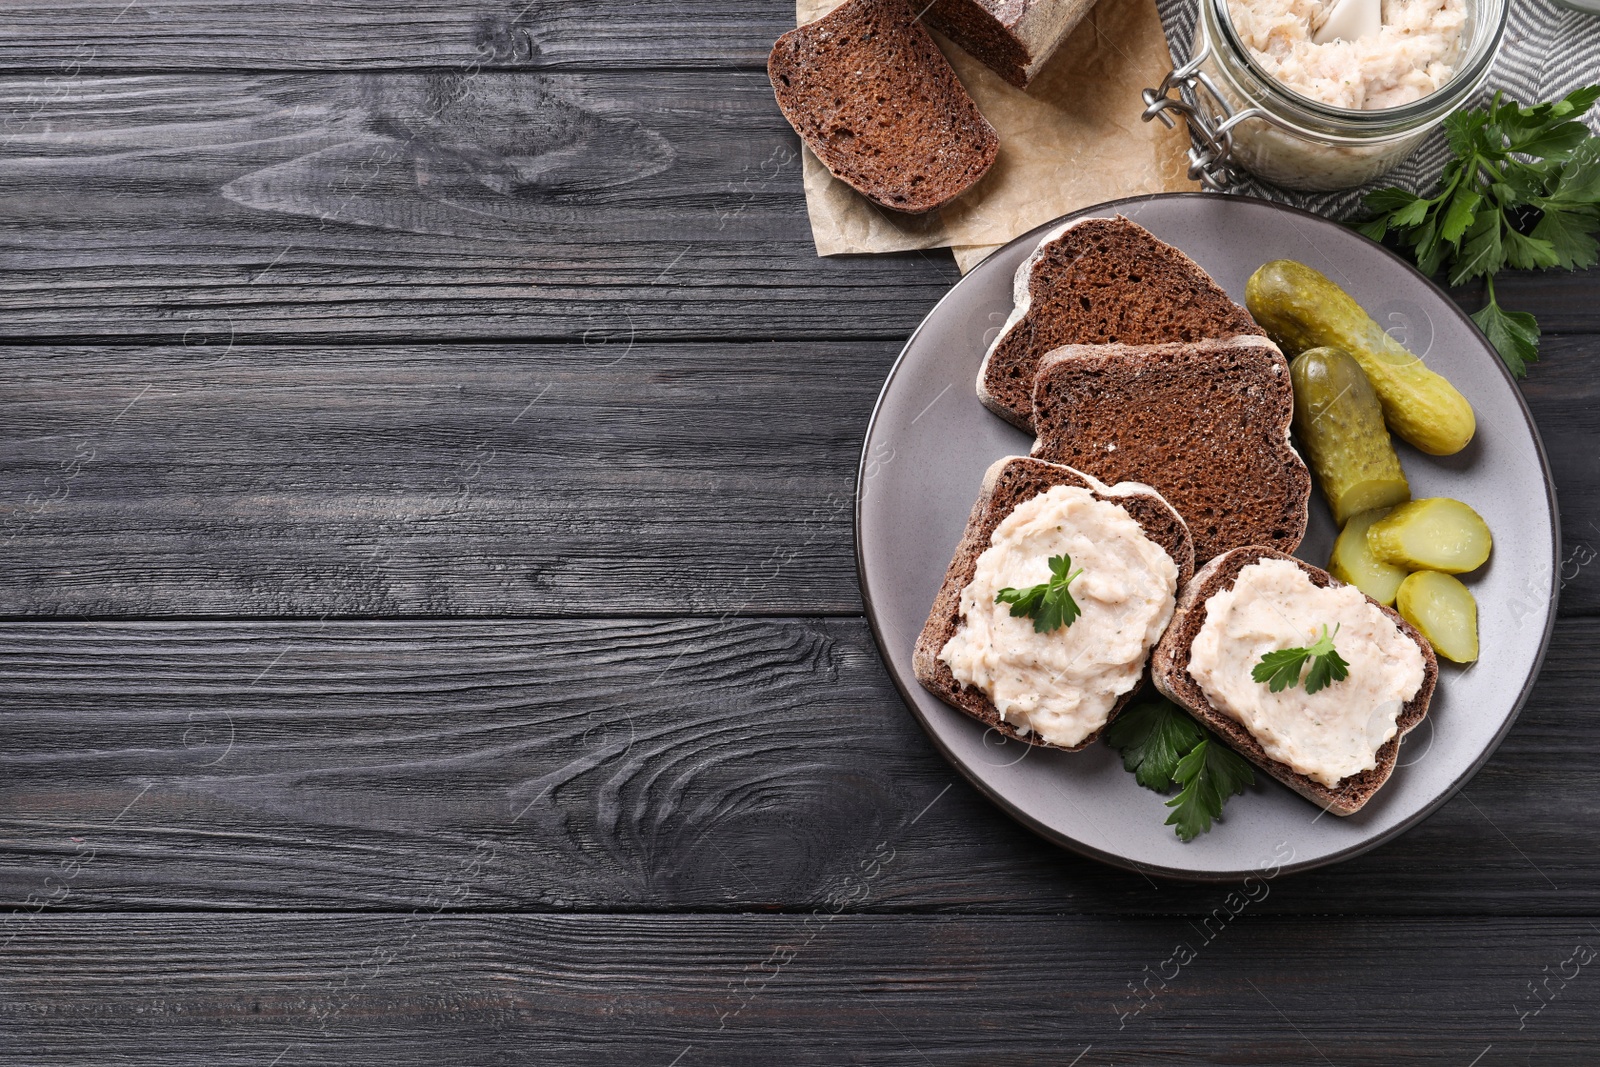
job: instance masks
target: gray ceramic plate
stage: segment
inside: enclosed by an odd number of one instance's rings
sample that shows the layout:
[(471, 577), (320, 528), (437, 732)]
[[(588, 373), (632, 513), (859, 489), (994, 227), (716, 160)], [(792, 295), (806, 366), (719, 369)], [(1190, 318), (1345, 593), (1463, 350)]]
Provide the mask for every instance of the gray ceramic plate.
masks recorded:
[[(912, 650), (988, 465), (999, 456), (1028, 453), (1029, 438), (982, 408), (973, 386), (982, 355), (1010, 311), (1013, 273), (1049, 225), (1019, 238), (973, 269), (928, 315), (889, 374), (866, 437), (858, 483), (857, 550), (864, 599), (881, 652), (906, 701), (956, 768), (1015, 817), (1054, 842), (1114, 864), (1175, 877), (1224, 881), (1260, 871), (1305, 869), (1353, 856), (1403, 832), (1443, 803), (1487, 760), (1513, 723), (1542, 661), (1555, 613), (1558, 536), (1556, 505), (1543, 449), (1521, 395), (1494, 352), (1441, 290), (1382, 247), (1326, 219), (1263, 201), (1231, 196), (1176, 194), (1117, 201), (1078, 214), (1124, 214), (1190, 255), (1241, 303), (1246, 279), (1263, 261), (1296, 259), (1323, 271), (1468, 397), (1477, 412), (1478, 438), (1460, 454), (1440, 460), (1399, 445), (1415, 497), (1448, 496), (1466, 501), (1484, 515), (1500, 547), (1486, 567), (1466, 579), (1479, 602), (1482, 660), (1469, 670), (1445, 664), (1428, 719), (1405, 740), (1394, 777), (1363, 810), (1347, 819), (1329, 815), (1261, 774), (1254, 789), (1231, 800), (1213, 831), (1185, 846), (1164, 823), (1163, 797), (1139, 787), (1104, 742), (1070, 754), (1008, 742), (925, 691), (913, 677)], [(1310, 529), (1300, 555), (1324, 566), (1335, 532), (1324, 502), (1314, 493)]]

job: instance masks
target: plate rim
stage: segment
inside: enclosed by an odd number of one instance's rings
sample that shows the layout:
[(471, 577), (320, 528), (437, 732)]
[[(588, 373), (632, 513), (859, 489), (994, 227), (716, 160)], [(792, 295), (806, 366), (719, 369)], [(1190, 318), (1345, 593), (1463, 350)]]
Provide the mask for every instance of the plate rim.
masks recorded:
[[(951, 751), (921, 711), (911, 691), (889, 659), (862, 551), (862, 501), (872, 439), (886, 396), (927, 323), (971, 276), (970, 271), (930, 308), (908, 338), (885, 377), (864, 432), (854, 488), (853, 537), (858, 582), (869, 627), (880, 658), (904, 704), (949, 765), (1008, 816), (1056, 846), (1124, 870), (1181, 881), (1222, 884), (1260, 873), (1254, 867), (1228, 871), (1200, 871), (1139, 862), (1075, 839), (1038, 820), (993, 789)], [(1537, 650), (1508, 714), (1479, 757), (1418, 811), (1373, 837), (1315, 859), (1282, 864), (1274, 877), (1307, 871), (1351, 859), (1391, 841), (1414, 828), (1455, 796), (1493, 758), (1518, 719), (1542, 670), (1559, 613), (1561, 542), (1560, 511), (1550, 464), (1538, 427), (1515, 378), (1472, 320), (1440, 286), (1397, 253), (1359, 233), (1372, 249), (1402, 266), (1476, 335), (1514, 396), (1534, 445), (1551, 519), (1552, 584), (1549, 608)], [(1346, 229), (1335, 221), (1300, 208), (1255, 196), (1198, 192), (1173, 192), (1138, 195), (1101, 202), (1063, 215), (1032, 228), (995, 249), (994, 254), (1036, 239), (1045, 231), (1069, 220), (1096, 216), (1127, 205), (1172, 200), (1246, 201), (1319, 224)]]

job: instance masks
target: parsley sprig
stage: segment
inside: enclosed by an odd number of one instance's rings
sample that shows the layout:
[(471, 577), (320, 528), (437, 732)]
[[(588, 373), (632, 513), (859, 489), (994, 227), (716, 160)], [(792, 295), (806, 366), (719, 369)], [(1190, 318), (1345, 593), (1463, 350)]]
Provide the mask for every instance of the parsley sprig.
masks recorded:
[(1106, 733), (1107, 742), (1122, 753), (1125, 769), (1134, 773), (1139, 784), (1152, 790), (1163, 791), (1170, 788), (1175, 770), (1181, 758), (1205, 739), (1205, 732), (1197, 723), (1169, 700), (1163, 698), (1130, 706), (1111, 724)]
[(1053, 576), (1047, 581), (1025, 589), (1007, 587), (1000, 590), (995, 599), (997, 603), (1007, 603), (1011, 605), (1010, 615), (1014, 617), (1032, 617), (1036, 633), (1048, 633), (1069, 625), (1079, 617), (1081, 610), (1070, 592), (1070, 583), (1082, 573), (1082, 568), (1073, 569), (1070, 555), (1049, 557), (1048, 563)]
[(1289, 648), (1265, 653), (1252, 670), (1252, 680), (1267, 683), (1271, 692), (1276, 693), (1299, 684), (1303, 665), (1309, 660), (1310, 667), (1305, 676), (1304, 689), (1308, 695), (1316, 693), (1327, 686), (1348, 676), (1348, 662), (1341, 657), (1334, 647), (1334, 638), (1342, 624), (1336, 626), (1331, 634), (1323, 624), (1319, 638), (1310, 646)]
[(1447, 268), (1451, 286), (1480, 277), (1487, 278), (1487, 304), (1472, 316), (1516, 377), (1526, 374), (1526, 364), (1537, 359), (1540, 331), (1533, 314), (1505, 311), (1497, 301), (1492, 277), (1507, 266), (1520, 269), (1593, 267), (1600, 257), (1600, 141), (1581, 119), (1600, 97), (1600, 84), (1578, 89), (1561, 100), (1525, 108), (1496, 94), (1489, 107), (1453, 113), (1444, 124), (1453, 159), (1445, 166), (1435, 195), (1423, 197), (1392, 186), (1367, 194), (1364, 203), (1377, 215), (1358, 229), (1377, 241), (1392, 233), (1400, 245), (1411, 250), (1421, 271), (1430, 275)]
[(1230, 796), (1241, 792), (1255, 781), (1253, 771), (1249, 763), (1214, 738), (1207, 737), (1181, 759), (1173, 773), (1173, 782), (1181, 787), (1179, 793), (1168, 801), (1166, 806), (1174, 809), (1165, 824), (1173, 825), (1178, 836), (1186, 842), (1211, 828), (1213, 820), (1220, 817), (1223, 805)]
[(1106, 731), (1107, 743), (1121, 752), (1125, 768), (1134, 773), (1138, 784), (1164, 794), (1177, 785), (1179, 792), (1165, 803), (1173, 809), (1166, 822), (1185, 843), (1208, 831), (1228, 798), (1254, 783), (1254, 773), (1249, 763), (1215, 739), (1171, 701), (1161, 698), (1129, 706)]

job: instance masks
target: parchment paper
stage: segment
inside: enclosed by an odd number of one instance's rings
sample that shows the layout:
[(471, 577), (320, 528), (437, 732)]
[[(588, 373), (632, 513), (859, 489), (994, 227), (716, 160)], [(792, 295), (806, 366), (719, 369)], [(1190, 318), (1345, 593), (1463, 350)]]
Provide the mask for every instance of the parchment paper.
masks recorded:
[[(1158, 85), (1172, 63), (1154, 0), (1099, 0), (1024, 93), (936, 32), (932, 34), (984, 115), (999, 133), (1000, 151), (993, 168), (977, 186), (947, 206), (921, 217), (883, 210), (831, 175), (812, 153), (804, 151), (804, 181), (809, 215), (819, 256), (951, 246), (963, 273), (1012, 237), (1063, 214), (1116, 197), (1199, 188), (1185, 177), (1187, 132), (1140, 120), (1142, 88)], [(839, 5), (844, 0), (797, 0), (798, 23), (811, 22)]]

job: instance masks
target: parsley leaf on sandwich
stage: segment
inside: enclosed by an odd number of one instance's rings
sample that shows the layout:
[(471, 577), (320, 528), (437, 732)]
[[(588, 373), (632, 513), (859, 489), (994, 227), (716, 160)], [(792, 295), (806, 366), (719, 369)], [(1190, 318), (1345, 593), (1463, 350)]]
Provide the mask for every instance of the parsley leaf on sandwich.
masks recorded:
[(1123, 711), (1106, 730), (1106, 742), (1121, 753), (1125, 769), (1133, 773), (1141, 786), (1163, 793), (1170, 790), (1179, 761), (1206, 738), (1202, 727), (1169, 700), (1158, 699), (1133, 705)]
[(1079, 617), (1082, 611), (1070, 593), (1070, 583), (1082, 573), (1082, 568), (1072, 569), (1070, 555), (1052, 556), (1048, 561), (1052, 576), (1048, 581), (1025, 589), (1007, 587), (1000, 590), (996, 596), (996, 602), (1010, 604), (1012, 617), (1029, 617), (1033, 619), (1035, 632), (1048, 633), (1069, 625)]
[(1299, 684), (1302, 668), (1309, 659), (1310, 667), (1305, 676), (1304, 687), (1308, 695), (1316, 693), (1327, 686), (1348, 676), (1348, 664), (1335, 649), (1333, 641), (1339, 626), (1330, 634), (1327, 627), (1323, 624), (1320, 637), (1310, 647), (1296, 647), (1265, 653), (1252, 671), (1252, 680), (1267, 683), (1271, 692), (1276, 693)]
[(1239, 793), (1254, 782), (1253, 769), (1247, 761), (1209, 736), (1201, 742), (1179, 761), (1173, 777), (1174, 782), (1182, 787), (1179, 793), (1166, 803), (1168, 807), (1174, 809), (1166, 821), (1186, 843), (1210, 829), (1213, 821), (1220, 817), (1223, 805), (1230, 796)]

